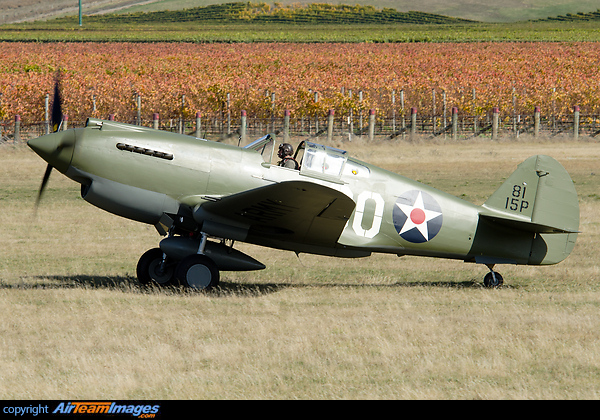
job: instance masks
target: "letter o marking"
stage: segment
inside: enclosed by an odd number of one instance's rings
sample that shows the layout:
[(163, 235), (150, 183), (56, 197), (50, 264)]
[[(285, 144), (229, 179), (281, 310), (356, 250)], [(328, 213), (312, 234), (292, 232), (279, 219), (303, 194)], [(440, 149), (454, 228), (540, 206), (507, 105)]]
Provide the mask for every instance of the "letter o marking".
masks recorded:
[[(354, 220), (352, 225), (353, 229), (358, 236), (369, 238), (373, 238), (379, 233), (381, 226), (385, 203), (385, 201), (379, 193), (368, 191), (363, 191), (358, 197), (355, 212)], [(369, 198), (375, 201), (375, 209), (373, 221), (370, 229), (366, 230), (362, 227), (364, 216), (364, 211), (366, 206), (366, 202)]]

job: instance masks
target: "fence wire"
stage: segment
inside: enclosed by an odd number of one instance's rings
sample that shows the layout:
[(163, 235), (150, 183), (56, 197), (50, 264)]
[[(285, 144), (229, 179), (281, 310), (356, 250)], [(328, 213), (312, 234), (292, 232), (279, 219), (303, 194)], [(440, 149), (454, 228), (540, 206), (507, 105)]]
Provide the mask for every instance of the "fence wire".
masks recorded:
[[(447, 115), (418, 115), (414, 116), (401, 114), (394, 117), (364, 116), (354, 116), (292, 117), (287, 120), (281, 117), (257, 118), (250, 117), (234, 118), (225, 115), (187, 119), (175, 119), (159, 120), (136, 118), (121, 122), (155, 128), (166, 131), (180, 133), (213, 140), (238, 137), (244, 132), (248, 138), (274, 133), (284, 136), (297, 137), (316, 137), (325, 139), (329, 136), (339, 139), (352, 139), (356, 137), (399, 138), (415, 135), (421, 136), (463, 139), (500, 136), (518, 137), (522, 135), (547, 136), (567, 135), (597, 137), (600, 133), (600, 115), (575, 114), (565, 115), (538, 116), (537, 121), (535, 115), (498, 115), (495, 129), (493, 113), (483, 116), (458, 115), (455, 119)], [(0, 122), (1, 134), (1, 141), (6, 142), (24, 141), (46, 134), (49, 129), (49, 123), (45, 121), (27, 123), (5, 120)], [(85, 121), (68, 121), (67, 128), (81, 127), (85, 126)], [(245, 130), (241, 129), (245, 120)]]

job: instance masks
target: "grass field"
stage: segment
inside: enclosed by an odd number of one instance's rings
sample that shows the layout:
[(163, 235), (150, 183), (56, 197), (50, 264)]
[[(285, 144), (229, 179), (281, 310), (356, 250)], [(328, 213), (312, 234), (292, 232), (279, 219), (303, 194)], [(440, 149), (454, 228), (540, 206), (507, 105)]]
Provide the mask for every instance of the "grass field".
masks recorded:
[(105, 399), (338, 398), (579, 399), (600, 398), (600, 271), (597, 260), (600, 249), (600, 147), (595, 140), (556, 140), (534, 143), (523, 138), (492, 143), (482, 140), (445, 143), (438, 141), (351, 143), (336, 144), (358, 157), (481, 204), (526, 157), (540, 152), (557, 158), (573, 176), (581, 201), (581, 233), (572, 256), (558, 266), (536, 267), (499, 266), (506, 285), (498, 290), (485, 290), (480, 284), (487, 268), (455, 261), (376, 255), (366, 259), (342, 260), (265, 249), (241, 244), (240, 248), (268, 265), (265, 271), (246, 273), (222, 273), (222, 289), (210, 294), (140, 289), (135, 280), (135, 265), (140, 255), (160, 240), (153, 228), (109, 215), (81, 200), (77, 185), (54, 171), (36, 219), (31, 213), (45, 164), (24, 146), (0, 146), (0, 199), (4, 228), (0, 264), (0, 398)]

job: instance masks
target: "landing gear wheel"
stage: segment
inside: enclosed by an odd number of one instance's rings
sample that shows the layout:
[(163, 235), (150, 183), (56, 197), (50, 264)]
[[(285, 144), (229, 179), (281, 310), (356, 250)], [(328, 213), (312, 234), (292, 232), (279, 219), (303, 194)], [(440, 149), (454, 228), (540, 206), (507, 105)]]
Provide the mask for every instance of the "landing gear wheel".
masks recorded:
[(487, 273), (484, 278), (484, 286), (488, 288), (497, 288), (503, 285), (503, 278), (499, 273), (492, 271), (488, 273)]
[(154, 248), (143, 254), (140, 259), (137, 266), (137, 273), (138, 281), (143, 285), (147, 285), (153, 282), (161, 286), (165, 286), (173, 283), (175, 271), (174, 267), (171, 263), (161, 267), (163, 260), (163, 254), (162, 250), (158, 248)]
[(195, 254), (196, 255), (191, 255), (183, 259), (176, 268), (176, 278), (185, 286), (194, 289), (207, 291), (219, 285), (219, 271), (215, 263), (205, 255)]

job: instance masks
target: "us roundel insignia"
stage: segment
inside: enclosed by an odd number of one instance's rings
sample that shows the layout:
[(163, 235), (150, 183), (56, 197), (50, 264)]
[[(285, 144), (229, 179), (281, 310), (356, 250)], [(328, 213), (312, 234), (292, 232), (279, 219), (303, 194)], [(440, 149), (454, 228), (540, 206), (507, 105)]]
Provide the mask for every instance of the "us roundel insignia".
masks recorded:
[(442, 225), (443, 217), (441, 208), (437, 201), (429, 194), (419, 190), (411, 190), (400, 195), (397, 200), (393, 210), (393, 223), (399, 235), (405, 240), (414, 243), (421, 243), (426, 242), (434, 238), (439, 232)]

